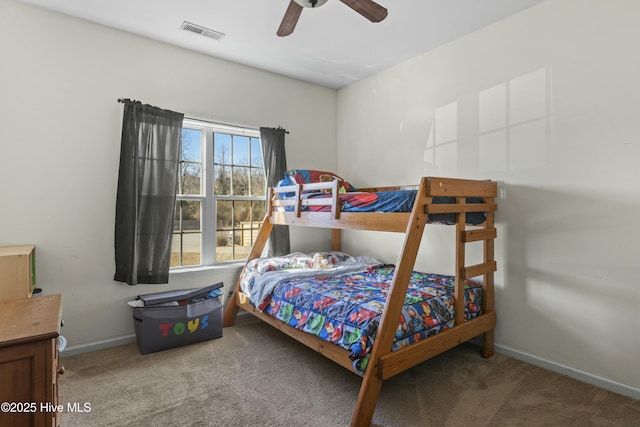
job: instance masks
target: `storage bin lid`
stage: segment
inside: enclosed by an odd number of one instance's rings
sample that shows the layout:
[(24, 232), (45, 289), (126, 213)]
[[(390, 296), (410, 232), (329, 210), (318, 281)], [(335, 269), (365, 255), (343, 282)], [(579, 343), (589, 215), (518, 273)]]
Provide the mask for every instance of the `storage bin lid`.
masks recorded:
[(144, 306), (148, 306), (170, 302), (174, 301), (185, 300), (203, 296), (209, 293), (213, 290), (221, 288), (223, 286), (223, 282), (219, 282), (202, 288), (189, 290), (178, 290), (140, 295), (136, 298), (144, 302)]

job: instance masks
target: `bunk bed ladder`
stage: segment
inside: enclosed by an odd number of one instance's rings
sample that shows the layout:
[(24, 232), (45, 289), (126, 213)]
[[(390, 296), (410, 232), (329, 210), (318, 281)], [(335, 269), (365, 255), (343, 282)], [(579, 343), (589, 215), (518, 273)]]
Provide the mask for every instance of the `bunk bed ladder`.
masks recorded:
[[(464, 291), (464, 287), (466, 276), (466, 250), (464, 236), (466, 232), (466, 212), (457, 212), (456, 231), (455, 282), (455, 288), (454, 311), (455, 313), (454, 324), (457, 325), (464, 323), (464, 310), (465, 304)], [(456, 204), (465, 203), (466, 197), (456, 197)]]
[[(455, 310), (455, 326), (464, 323), (465, 296), (464, 289), (466, 279), (483, 276), (483, 313), (490, 313), (494, 311), (493, 297), (494, 273), (498, 268), (494, 257), (494, 240), (497, 234), (494, 222), (494, 211), (490, 210), (486, 212), (486, 218), (480, 229), (467, 230), (465, 211), (457, 212), (456, 235), (456, 269), (455, 296), (454, 306)], [(466, 243), (476, 242), (483, 241), (483, 263), (467, 266), (465, 258), (466, 254), (465, 247)], [(493, 353), (493, 329), (482, 334), (482, 351), (483, 357), (490, 357)], [(466, 204), (466, 197), (456, 197), (456, 204)], [(493, 198), (485, 197), (482, 201), (495, 207)]]

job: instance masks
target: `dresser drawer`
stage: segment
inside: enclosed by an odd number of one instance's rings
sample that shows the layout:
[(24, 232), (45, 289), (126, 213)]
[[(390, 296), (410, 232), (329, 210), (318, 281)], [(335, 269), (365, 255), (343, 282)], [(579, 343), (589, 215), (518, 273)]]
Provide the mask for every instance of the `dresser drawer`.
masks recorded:
[(58, 350), (58, 342), (61, 308), (61, 295), (52, 295), (18, 300), (0, 301), (0, 402), (20, 403), (24, 409), (27, 404), (28, 411), (22, 410), (6, 413), (0, 411), (0, 426), (53, 426), (60, 425), (60, 414), (55, 411), (59, 405), (58, 384), (60, 372)]

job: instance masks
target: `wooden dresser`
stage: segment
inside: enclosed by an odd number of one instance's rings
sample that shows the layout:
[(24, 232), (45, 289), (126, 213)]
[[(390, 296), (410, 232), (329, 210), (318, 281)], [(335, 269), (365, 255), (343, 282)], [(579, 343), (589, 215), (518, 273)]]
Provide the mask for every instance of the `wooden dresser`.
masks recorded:
[(58, 378), (65, 370), (59, 366), (58, 347), (58, 339), (61, 323), (62, 295), (49, 295), (29, 298), (0, 301), (0, 402), (3, 406), (0, 412), (0, 426), (59, 426), (61, 421), (61, 408), (58, 395)]

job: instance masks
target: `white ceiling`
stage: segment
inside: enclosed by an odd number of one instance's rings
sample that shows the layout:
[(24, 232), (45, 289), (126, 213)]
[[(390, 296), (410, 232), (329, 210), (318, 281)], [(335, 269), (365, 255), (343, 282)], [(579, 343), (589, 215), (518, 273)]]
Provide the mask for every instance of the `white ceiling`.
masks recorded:
[[(275, 35), (290, 0), (21, 0), (31, 4), (206, 54), (336, 89), (346, 86), (536, 4), (544, 0), (377, 0), (380, 4), (388, 9), (388, 16), (383, 22), (373, 24), (337, 0), (331, 0), (316, 9), (305, 8), (292, 35), (282, 38)], [(219, 41), (180, 30), (183, 20), (226, 34), (224, 38)]]

